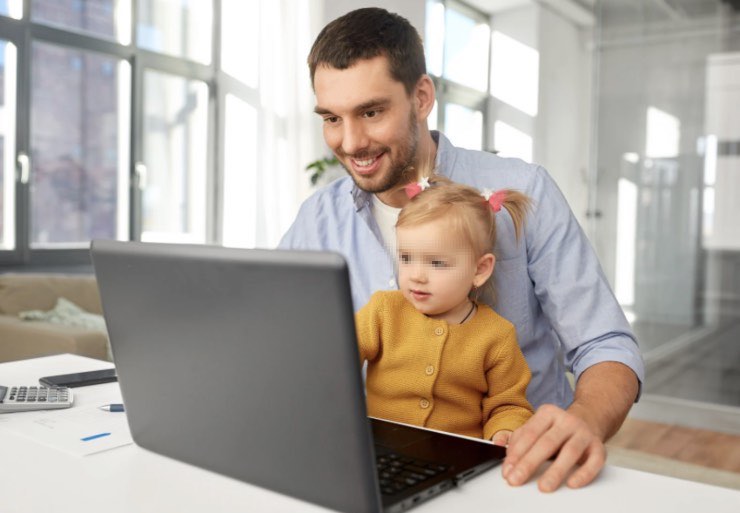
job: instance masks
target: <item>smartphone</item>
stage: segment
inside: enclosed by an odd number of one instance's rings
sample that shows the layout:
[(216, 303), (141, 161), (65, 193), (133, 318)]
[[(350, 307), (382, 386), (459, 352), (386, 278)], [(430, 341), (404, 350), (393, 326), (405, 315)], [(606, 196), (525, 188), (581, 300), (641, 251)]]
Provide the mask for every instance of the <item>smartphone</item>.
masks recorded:
[(50, 376), (43, 377), (39, 379), (40, 384), (47, 386), (55, 386), (57, 387), (64, 386), (72, 388), (117, 381), (117, 377), (115, 368), (101, 370), (67, 374)]

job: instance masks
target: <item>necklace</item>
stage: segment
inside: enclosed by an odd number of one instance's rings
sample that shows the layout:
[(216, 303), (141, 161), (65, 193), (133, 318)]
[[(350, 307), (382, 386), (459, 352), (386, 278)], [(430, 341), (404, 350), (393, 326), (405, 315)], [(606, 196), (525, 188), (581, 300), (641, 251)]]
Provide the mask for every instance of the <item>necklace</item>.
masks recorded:
[(459, 323), (459, 324), (463, 324), (471, 315), (475, 309), (476, 306), (474, 302), (471, 302), (471, 308), (470, 310), (464, 318)]

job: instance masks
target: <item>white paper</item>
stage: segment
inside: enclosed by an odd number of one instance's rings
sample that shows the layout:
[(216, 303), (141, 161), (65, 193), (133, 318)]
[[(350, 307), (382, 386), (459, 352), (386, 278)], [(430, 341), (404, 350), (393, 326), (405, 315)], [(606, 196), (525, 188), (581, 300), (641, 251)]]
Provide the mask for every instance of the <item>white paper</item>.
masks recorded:
[(29, 412), (3, 414), (0, 418), (0, 429), (31, 439), (46, 446), (79, 456), (84, 456), (131, 444), (132, 440), (126, 419), (126, 414), (122, 412), (109, 412), (101, 410), (96, 406), (73, 406), (68, 409), (48, 410)]

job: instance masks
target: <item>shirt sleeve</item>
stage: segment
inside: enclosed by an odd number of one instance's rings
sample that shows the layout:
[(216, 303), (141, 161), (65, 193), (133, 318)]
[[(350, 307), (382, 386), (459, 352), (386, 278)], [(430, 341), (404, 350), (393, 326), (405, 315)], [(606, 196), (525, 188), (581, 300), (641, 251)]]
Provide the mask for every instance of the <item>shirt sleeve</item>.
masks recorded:
[(644, 364), (633, 332), (602, 270), (595, 253), (557, 186), (545, 170), (539, 166), (531, 193), (534, 201), (533, 210), (526, 229), (528, 268), (535, 292), (542, 308), (563, 345), (565, 365), (574, 372), (576, 381), (582, 372), (592, 365), (606, 361), (620, 362), (632, 368), (641, 384), (644, 378)]
[(290, 227), (283, 236), (277, 247), (280, 249), (316, 249), (321, 248), (321, 242), (318, 236), (318, 213), (315, 205), (316, 201), (314, 197), (307, 200), (302, 204), (294, 221)]
[(531, 378), (531, 373), (517, 342), (515, 329), (512, 324), (505, 337), (496, 344), (497, 352), (487, 363), (486, 377), (489, 390), (487, 395), (482, 402), (483, 419), (486, 419), (483, 428), (483, 438), (490, 440), (495, 433), (502, 430), (508, 430), (513, 431), (525, 423), (533, 415), (533, 409), (526, 397), (526, 390)]

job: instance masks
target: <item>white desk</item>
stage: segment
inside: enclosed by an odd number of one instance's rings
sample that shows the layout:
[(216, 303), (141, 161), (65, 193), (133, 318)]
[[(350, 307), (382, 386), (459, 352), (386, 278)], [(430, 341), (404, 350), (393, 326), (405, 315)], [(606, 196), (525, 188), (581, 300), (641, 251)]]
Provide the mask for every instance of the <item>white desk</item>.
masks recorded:
[[(277, 512), (321, 512), (325, 509), (164, 457), (130, 444), (102, 453), (81, 457), (56, 450), (5, 430), (2, 425), (27, 413), (13, 413), (11, 419), (0, 423), (0, 509), (4, 513), (57, 511), (81, 513), (207, 512), (212, 513), (242, 511)], [(608, 512), (631, 513), (712, 511), (716, 513), (740, 511), (740, 492), (621, 468), (607, 466), (596, 482), (581, 490), (562, 489), (552, 494), (541, 494), (533, 483), (517, 488), (508, 487), (497, 468), (411, 511), (420, 513), (493, 511), (497, 513), (520, 512)], [(15, 362), (0, 364), (0, 384), (36, 383), (40, 376), (106, 368), (112, 365), (70, 354)], [(105, 404), (121, 399), (117, 383), (75, 389), (75, 405)]]

